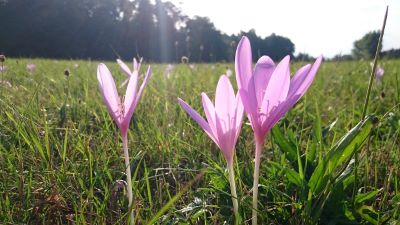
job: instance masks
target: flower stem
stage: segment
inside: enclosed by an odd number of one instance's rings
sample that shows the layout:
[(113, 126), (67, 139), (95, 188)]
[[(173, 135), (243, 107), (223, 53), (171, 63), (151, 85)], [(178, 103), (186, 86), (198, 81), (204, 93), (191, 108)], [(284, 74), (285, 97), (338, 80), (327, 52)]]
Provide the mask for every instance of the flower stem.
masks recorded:
[(232, 198), (234, 215), (235, 217), (235, 224), (239, 224), (238, 204), (238, 202), (236, 188), (234, 173), (233, 163), (233, 159), (227, 163), (229, 177), (230, 187)]
[(122, 132), (123, 146), (124, 154), (126, 171), (127, 187), (127, 192), (129, 205), (130, 215), (131, 213), (130, 220), (130, 224), (133, 225), (134, 223), (134, 212), (132, 207), (133, 197), (132, 191), (131, 174), (130, 162), (128, 148), (128, 134), (129, 133), (125, 132), (123, 134)]
[(252, 225), (257, 225), (257, 221), (258, 201), (258, 193), (259, 175), (260, 159), (262, 146), (263, 142), (256, 139), (255, 162), (254, 174), (253, 189), (253, 193), (252, 212)]

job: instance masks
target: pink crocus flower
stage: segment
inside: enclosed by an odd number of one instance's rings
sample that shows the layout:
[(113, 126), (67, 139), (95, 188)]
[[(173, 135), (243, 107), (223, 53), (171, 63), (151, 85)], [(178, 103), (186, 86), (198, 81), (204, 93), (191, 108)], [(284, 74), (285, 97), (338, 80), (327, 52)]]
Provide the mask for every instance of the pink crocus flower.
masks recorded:
[(97, 76), (102, 93), (104, 101), (107, 107), (109, 112), (119, 128), (122, 134), (126, 134), (129, 127), (129, 124), (134, 111), (141, 97), (144, 87), (146, 86), (151, 74), (151, 70), (149, 66), (147, 70), (146, 76), (138, 92), (137, 91), (137, 86), (139, 71), (135, 69), (130, 77), (125, 96), (121, 98), (118, 95), (114, 80), (113, 79), (111, 73), (108, 69), (104, 64), (100, 63), (97, 70)]
[[(381, 83), (381, 81), (383, 77), (385, 71), (384, 70), (380, 65), (376, 65), (375, 73), (376, 81), (379, 83)], [(370, 64), (370, 65), (372, 69), (374, 64), (372, 61)]]
[(384, 69), (379, 66), (378, 65), (375, 71), (375, 75), (378, 83), (381, 83), (382, 81), (382, 80), (384, 73)]
[(26, 68), (28, 71), (28, 72), (32, 73), (36, 71), (37, 66), (34, 64), (28, 64), (27, 63)]
[(375, 74), (378, 82), (381, 82), (381, 80), (384, 74), (384, 69), (379, 66), (376, 68)]
[(240, 95), (254, 133), (256, 146), (253, 194), (253, 213), (252, 224), (257, 225), (257, 211), (258, 181), (261, 150), (265, 137), (268, 132), (304, 94), (310, 86), (322, 61), (322, 56), (318, 57), (313, 65), (306, 65), (302, 67), (297, 71), (292, 79), (290, 79), (290, 57), (286, 56), (277, 66), (268, 56), (262, 56), (258, 61), (253, 71), (252, 60), (252, 55), (250, 42), (247, 37), (242, 37), (236, 51), (235, 64), (237, 82)]
[[(131, 119), (134, 111), (140, 99), (144, 89), (151, 75), (150, 67), (148, 67), (146, 75), (138, 92), (137, 87), (140, 65), (136, 65), (130, 75), (128, 85), (126, 90), (126, 94), (124, 97), (120, 98), (117, 91), (116, 86), (110, 71), (104, 64), (100, 63), (97, 69), (97, 77), (99, 82), (99, 86), (105, 103), (110, 114), (120, 130), (122, 136), (127, 180), (127, 191), (129, 203), (129, 207), (131, 207), (133, 200), (130, 164), (128, 146), (128, 141), (127, 137), (128, 133), (129, 125)], [(133, 211), (131, 213), (131, 224), (134, 224)]]
[(242, 102), (238, 94), (235, 96), (233, 88), (227, 76), (222, 75), (219, 80), (216, 88), (215, 105), (214, 105), (206, 94), (202, 92), (202, 102), (207, 121), (201, 116), (185, 102), (181, 98), (178, 99), (180, 104), (183, 108), (202, 128), (211, 139), (215, 142), (222, 152), (227, 162), (234, 210), (235, 216), (238, 219), (238, 206), (236, 188), (234, 180), (233, 159), (235, 146), (240, 132), (244, 110)]

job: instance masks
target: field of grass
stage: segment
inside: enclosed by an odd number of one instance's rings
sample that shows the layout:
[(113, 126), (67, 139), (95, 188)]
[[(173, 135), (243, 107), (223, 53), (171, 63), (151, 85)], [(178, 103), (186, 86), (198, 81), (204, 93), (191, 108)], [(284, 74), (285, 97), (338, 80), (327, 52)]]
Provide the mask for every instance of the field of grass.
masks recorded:
[[(120, 135), (102, 100), (96, 77), (97, 62), (32, 59), (6, 59), (6, 72), (0, 73), (0, 189), (0, 224), (125, 224), (128, 216), (128, 202), (122, 186), (125, 172)], [(356, 137), (361, 140), (349, 147), (339, 157), (348, 154), (336, 167), (325, 176), (326, 182), (319, 188), (312, 188), (312, 174), (327, 157), (338, 141), (360, 122), (371, 68), (368, 61), (323, 62), (309, 91), (285, 116), (268, 136), (262, 154), (259, 193), (259, 224), (398, 224), (400, 219), (400, 107), (400, 61), (383, 61), (379, 64), (386, 70), (382, 82), (373, 84), (368, 113), (376, 116), (363, 125)], [(202, 114), (200, 93), (204, 91), (213, 98), (219, 76), (224, 73), (227, 67), (234, 71), (232, 64), (212, 64), (176, 65), (167, 79), (166, 72), (167, 65), (151, 65), (153, 73), (135, 112), (130, 126), (129, 140), (136, 224), (202, 224), (233, 224), (232, 206), (225, 160), (217, 147), (194, 121), (190, 119), (178, 104), (177, 97), (181, 97)], [(246, 117), (236, 148), (235, 168), (241, 224), (250, 224), (251, 214), (254, 147), (253, 134)], [(105, 62), (112, 72), (118, 85), (126, 79), (115, 62)], [(28, 72), (25, 66), (29, 63), (37, 64), (36, 72)], [(294, 63), (292, 72), (305, 63)], [(71, 71), (69, 78), (63, 74), (67, 68)], [(234, 74), (230, 81), (236, 86)], [(143, 63), (142, 74), (147, 64)]]

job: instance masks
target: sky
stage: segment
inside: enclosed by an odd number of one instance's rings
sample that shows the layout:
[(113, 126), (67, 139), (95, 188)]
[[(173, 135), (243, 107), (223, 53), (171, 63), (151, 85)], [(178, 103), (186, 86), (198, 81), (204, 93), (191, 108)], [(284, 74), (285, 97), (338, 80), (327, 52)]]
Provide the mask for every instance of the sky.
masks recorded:
[(285, 0), (248, 0), (244, 1), (234, 0), (169, 0), (182, 9), (183, 13), (191, 17), (196, 15), (210, 18), (218, 30), (228, 34), (237, 34), (241, 31), (247, 31), (254, 28), (259, 36), (264, 37), (268, 36), (272, 33), (290, 38), (296, 48), (296, 53), (304, 52), (314, 56), (323, 55), (327, 57), (332, 57), (338, 54), (350, 54), (354, 41), (359, 39), (368, 32), (381, 29), (386, 8), (388, 4), (389, 10), (383, 43), (383, 50), (394, 48), (400, 48), (400, 0)]

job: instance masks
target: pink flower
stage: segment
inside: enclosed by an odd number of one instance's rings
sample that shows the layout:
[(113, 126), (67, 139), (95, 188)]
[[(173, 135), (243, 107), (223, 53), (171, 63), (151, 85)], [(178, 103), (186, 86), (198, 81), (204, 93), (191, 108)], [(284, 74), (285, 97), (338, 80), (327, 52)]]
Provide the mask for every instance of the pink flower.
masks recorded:
[(375, 73), (375, 75), (377, 79), (378, 82), (381, 82), (382, 79), (384, 74), (384, 69), (379, 66), (377, 66)]
[[(137, 86), (140, 64), (138, 64), (134, 58), (134, 67), (132, 72), (122, 61), (117, 61), (125, 73), (127, 73), (129, 82), (126, 90), (126, 94), (124, 97), (120, 98), (117, 92), (116, 86), (111, 74), (105, 64), (99, 63), (97, 71), (97, 76), (104, 101), (107, 107), (109, 112), (119, 128), (121, 132), (123, 142), (123, 146), (125, 162), (127, 185), (127, 192), (129, 208), (131, 208), (133, 201), (133, 196), (131, 178), (131, 171), (128, 147), (128, 132), (129, 124), (135, 109), (141, 97), (143, 91), (151, 75), (150, 67), (148, 67), (146, 75), (142, 84), (138, 92), (137, 91)], [(134, 213), (132, 209), (130, 213), (130, 224), (134, 224)]]
[(26, 68), (28, 71), (28, 72), (32, 73), (36, 71), (37, 66), (34, 64), (28, 64), (27, 63)]
[(219, 78), (216, 90), (215, 103), (215, 107), (209, 98), (205, 93), (202, 93), (202, 102), (207, 121), (202, 117), (185, 102), (181, 98), (178, 99), (180, 104), (189, 115), (198, 123), (211, 139), (215, 142), (222, 152), (227, 162), (232, 162), (236, 142), (240, 132), (243, 114), (243, 106), (238, 94), (235, 96), (233, 88), (228, 78), (224, 75)]
[[(151, 73), (150, 66), (147, 70), (146, 76), (138, 92), (137, 91), (137, 86), (140, 64), (135, 66), (129, 77), (129, 82), (126, 90), (126, 94), (124, 97), (120, 98), (117, 92), (116, 86), (111, 74), (105, 64), (99, 63), (97, 71), (97, 76), (104, 101), (107, 107), (109, 112), (119, 128), (123, 134), (127, 132), (131, 118), (136, 107), (141, 97), (143, 90), (147, 83), (150, 77)], [(124, 71), (126, 69), (121, 66)]]
[(316, 61), (312, 66), (308, 64), (298, 70), (292, 79), (290, 79), (290, 70), (289, 65), (290, 57), (286, 56), (277, 66), (268, 56), (262, 56), (258, 61), (253, 71), (252, 66), (252, 55), (250, 43), (247, 37), (243, 37), (237, 47), (235, 63), (236, 69), (236, 75), (239, 91), (241, 97), (255, 135), (256, 139), (263, 140), (265, 136), (268, 132), (304, 94), (311, 84), (320, 65), (322, 60), (322, 56), (318, 57)]
[(249, 119), (254, 133), (256, 147), (255, 154), (254, 183), (253, 181), (252, 224), (257, 225), (258, 187), (260, 162), (262, 146), (266, 135), (270, 130), (304, 94), (311, 84), (320, 65), (322, 60), (322, 56), (318, 57), (314, 64), (304, 66), (298, 70), (292, 79), (290, 79), (290, 70), (289, 66), (290, 58), (288, 55), (277, 65), (267, 56), (262, 56), (258, 61), (254, 69), (252, 67), (252, 55), (250, 43), (247, 37), (242, 37), (236, 51), (235, 64), (237, 82), (240, 96), (243, 102), (244, 108), (247, 113)]
[[(383, 77), (384, 73), (384, 69), (381, 67), (379, 66), (381, 65), (376, 65), (375, 74), (376, 80), (379, 84), (380, 83)], [(373, 70), (374, 63), (372, 62), (370, 62), (370, 65)]]
[(227, 162), (227, 164), (234, 214), (237, 221), (239, 219), (238, 204), (233, 165), (233, 159), (235, 146), (240, 132), (244, 110), (239, 94), (235, 96), (233, 88), (227, 76), (223, 75), (219, 79), (216, 90), (215, 107), (206, 94), (202, 92), (202, 102), (207, 121), (194, 110), (185, 102), (182, 99), (178, 98), (180, 104), (184, 109), (202, 128), (207, 134), (218, 146), (222, 152)]

